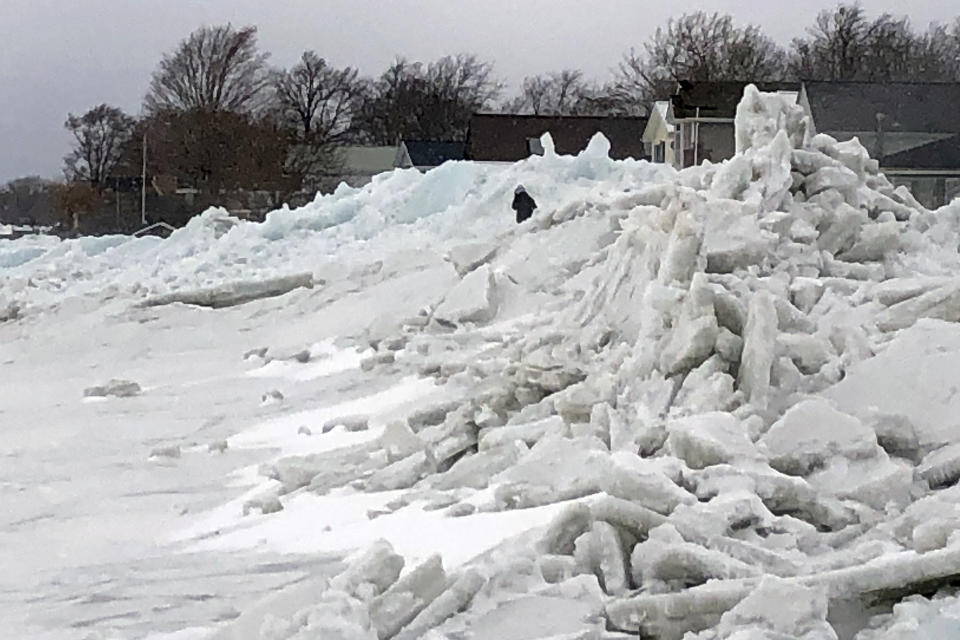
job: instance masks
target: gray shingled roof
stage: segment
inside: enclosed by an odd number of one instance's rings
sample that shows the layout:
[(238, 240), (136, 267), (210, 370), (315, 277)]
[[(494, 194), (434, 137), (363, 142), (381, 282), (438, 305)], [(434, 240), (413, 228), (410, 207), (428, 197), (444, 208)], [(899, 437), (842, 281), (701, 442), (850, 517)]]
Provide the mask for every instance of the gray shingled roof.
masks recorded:
[(819, 132), (839, 132), (874, 131), (877, 127), (876, 113), (884, 113), (883, 130), (890, 131), (935, 132), (960, 132), (960, 83), (915, 83), (895, 82), (881, 83), (859, 82), (809, 82), (804, 83), (815, 125)]
[(921, 146), (885, 156), (881, 163), (883, 167), (905, 169), (960, 170), (960, 135), (925, 144)]

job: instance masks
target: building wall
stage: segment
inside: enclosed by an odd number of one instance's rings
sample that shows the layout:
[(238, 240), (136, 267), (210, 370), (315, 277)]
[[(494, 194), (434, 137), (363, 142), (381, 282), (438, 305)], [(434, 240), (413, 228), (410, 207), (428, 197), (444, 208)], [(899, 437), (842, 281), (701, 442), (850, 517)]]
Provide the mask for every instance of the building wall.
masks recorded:
[(664, 149), (664, 163), (670, 165), (674, 165), (675, 158), (674, 145), (674, 133), (668, 129), (666, 124), (662, 119), (657, 118), (654, 124), (651, 125), (649, 135), (645, 142), (647, 146), (646, 151), (650, 158), (654, 158), (654, 149), (657, 144), (662, 144)]
[[(695, 163), (700, 165), (705, 159), (715, 163), (733, 157), (735, 150), (735, 143), (734, 126), (732, 122), (698, 122), (689, 121), (678, 123), (678, 127), (682, 127), (683, 153), (683, 166), (691, 166)], [(694, 146), (696, 142), (696, 153), (694, 153)], [(678, 146), (680, 138), (678, 134)]]
[(930, 209), (934, 209), (949, 203), (955, 198), (960, 197), (960, 176), (924, 175), (916, 173), (888, 173), (886, 177), (896, 186), (906, 186), (921, 204)]
[(701, 161), (707, 159), (714, 163), (733, 157), (735, 150), (735, 140), (734, 127), (732, 123), (700, 123), (698, 137), (700, 151), (698, 155)]

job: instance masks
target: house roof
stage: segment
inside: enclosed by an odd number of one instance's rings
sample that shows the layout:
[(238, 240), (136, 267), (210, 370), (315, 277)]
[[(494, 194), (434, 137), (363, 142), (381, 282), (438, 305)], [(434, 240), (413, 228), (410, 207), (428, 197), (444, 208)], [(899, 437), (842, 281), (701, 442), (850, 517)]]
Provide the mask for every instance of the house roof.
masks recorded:
[(838, 132), (875, 131), (877, 127), (877, 113), (884, 113), (883, 131), (938, 132), (960, 132), (960, 83), (860, 82), (828, 82), (810, 81), (803, 84), (817, 131)]
[(373, 146), (349, 145), (341, 149), (342, 166), (337, 172), (348, 174), (370, 175), (391, 170), (395, 167), (396, 151), (396, 146)]
[(464, 150), (465, 144), (460, 142), (409, 140), (404, 140), (403, 142), (413, 166), (418, 167), (426, 166), (430, 167), (437, 166), (449, 160), (463, 160), (465, 156)]
[(797, 92), (800, 88), (800, 83), (792, 82), (709, 81), (681, 81), (677, 91), (671, 98), (675, 118), (679, 119), (697, 117), (698, 111), (700, 117), (717, 118), (734, 118), (737, 106), (742, 98), (745, 87), (749, 84), (754, 84), (761, 92)]
[(611, 156), (615, 159), (633, 158), (641, 159), (646, 157), (642, 137), (647, 119), (640, 117), (548, 116), (505, 114), (475, 114), (471, 120), (467, 140), (467, 155), (471, 160), (512, 162), (528, 158), (532, 154), (527, 140), (537, 138), (546, 132), (551, 132), (557, 154), (576, 154), (583, 150), (596, 132), (601, 132), (611, 143)]
[(880, 164), (886, 168), (909, 169), (953, 170), (960, 172), (960, 134), (885, 156)]

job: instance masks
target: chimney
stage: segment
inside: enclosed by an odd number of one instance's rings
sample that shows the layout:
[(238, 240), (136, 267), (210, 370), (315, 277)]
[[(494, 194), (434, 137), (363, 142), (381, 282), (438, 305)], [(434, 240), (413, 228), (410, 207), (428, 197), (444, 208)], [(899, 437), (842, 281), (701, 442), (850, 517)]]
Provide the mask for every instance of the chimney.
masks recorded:
[(884, 133), (882, 124), (886, 116), (883, 112), (878, 112), (875, 114), (876, 124), (876, 139), (874, 153), (874, 158), (878, 160), (878, 162), (882, 163), (885, 153), (884, 146)]

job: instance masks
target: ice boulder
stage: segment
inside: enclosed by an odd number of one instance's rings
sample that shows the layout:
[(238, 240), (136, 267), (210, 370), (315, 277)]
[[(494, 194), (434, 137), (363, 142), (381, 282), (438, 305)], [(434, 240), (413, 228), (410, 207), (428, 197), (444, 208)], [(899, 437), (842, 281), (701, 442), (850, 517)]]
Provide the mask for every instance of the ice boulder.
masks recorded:
[(825, 464), (828, 458), (837, 455), (853, 459), (875, 456), (879, 450), (875, 433), (855, 417), (837, 410), (828, 402), (822, 399), (808, 399), (796, 404), (787, 411), (781, 419), (774, 423), (759, 441), (760, 449), (769, 456), (771, 466), (780, 471), (793, 475), (806, 475)]
[(493, 243), (468, 243), (470, 244), (459, 245), (451, 249), (447, 256), (459, 276), (463, 277), (469, 272), (490, 261), (496, 253), (500, 245)]
[(496, 285), (494, 274), (488, 265), (483, 265), (467, 274), (464, 278), (449, 291), (434, 312), (434, 318), (451, 323), (474, 322), (485, 322), (491, 320), (497, 312)]
[(740, 640), (781, 638), (785, 640), (837, 640), (837, 634), (827, 621), (828, 600), (825, 593), (820, 589), (805, 586), (772, 576), (766, 576), (748, 596), (721, 617), (720, 624), (713, 629), (692, 636), (689, 640)]
[(684, 460), (689, 467), (698, 469), (722, 463), (734, 463), (739, 461), (755, 459), (759, 456), (754, 445), (747, 436), (747, 431), (737, 418), (730, 413), (712, 412), (674, 420), (667, 423), (666, 450)]
[(758, 292), (750, 301), (743, 336), (744, 341), (741, 358), (738, 379), (739, 387), (751, 402), (762, 405), (766, 402), (770, 389), (771, 370), (776, 353), (776, 343), (778, 324), (778, 317), (773, 295), (768, 292)]
[(139, 384), (130, 380), (116, 379), (112, 379), (103, 385), (86, 388), (84, 391), (84, 397), (130, 397), (139, 395), (141, 392), (141, 388)]

